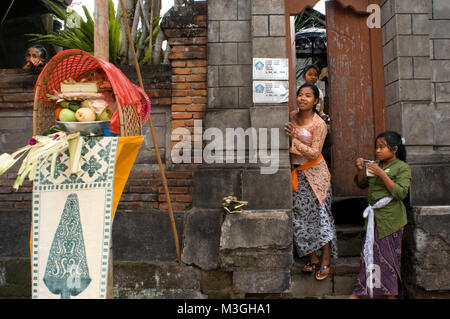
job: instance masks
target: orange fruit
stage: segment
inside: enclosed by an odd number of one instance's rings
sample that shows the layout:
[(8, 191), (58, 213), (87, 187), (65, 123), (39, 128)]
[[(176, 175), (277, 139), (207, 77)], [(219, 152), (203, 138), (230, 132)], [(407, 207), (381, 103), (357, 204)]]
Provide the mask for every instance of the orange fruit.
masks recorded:
[(63, 108), (64, 107), (58, 107), (56, 108), (54, 113), (57, 120), (59, 120), (59, 115), (61, 111)]

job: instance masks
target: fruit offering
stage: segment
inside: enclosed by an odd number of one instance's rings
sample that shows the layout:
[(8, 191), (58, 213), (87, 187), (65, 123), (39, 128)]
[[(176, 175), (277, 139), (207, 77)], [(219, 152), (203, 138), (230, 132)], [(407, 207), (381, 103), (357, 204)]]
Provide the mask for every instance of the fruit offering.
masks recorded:
[(110, 105), (112, 92), (109, 93), (102, 89), (102, 91), (107, 93), (99, 93), (100, 89), (105, 86), (104, 80), (101, 86), (96, 82), (78, 82), (70, 78), (61, 83), (61, 93), (55, 91), (55, 95), (47, 94), (48, 98), (56, 101), (55, 117), (57, 121), (66, 122), (82, 122), (103, 121), (107, 121), (111, 119), (113, 113), (114, 105)]

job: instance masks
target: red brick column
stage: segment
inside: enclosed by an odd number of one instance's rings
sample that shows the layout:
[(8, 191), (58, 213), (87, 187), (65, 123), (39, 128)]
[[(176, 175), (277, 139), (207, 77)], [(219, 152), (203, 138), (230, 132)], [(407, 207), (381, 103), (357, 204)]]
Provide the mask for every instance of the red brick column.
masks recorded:
[[(203, 119), (207, 104), (207, 55), (206, 51), (207, 45), (207, 2), (199, 2), (185, 7), (181, 7), (176, 11), (172, 10), (162, 24), (163, 31), (167, 38), (170, 49), (169, 59), (172, 67), (172, 84), (171, 129), (186, 128), (193, 135), (194, 120)], [(191, 163), (174, 164), (171, 169), (166, 172), (171, 199), (174, 210), (189, 210), (192, 206), (193, 184), (193, 173), (197, 168), (191, 153)], [(163, 187), (159, 187), (159, 209), (168, 209)], [(181, 140), (180, 136), (172, 135), (172, 147)]]

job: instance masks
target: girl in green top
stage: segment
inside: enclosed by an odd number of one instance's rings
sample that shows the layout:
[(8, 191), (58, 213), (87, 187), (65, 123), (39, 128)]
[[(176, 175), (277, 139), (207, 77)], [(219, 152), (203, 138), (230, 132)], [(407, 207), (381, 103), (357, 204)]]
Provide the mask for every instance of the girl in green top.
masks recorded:
[[(363, 246), (361, 254), (360, 272), (352, 295), (348, 298), (355, 299), (363, 295), (368, 295), (369, 289), (373, 296), (384, 296), (388, 298), (394, 298), (401, 295), (401, 277), (400, 268), (403, 227), (407, 224), (406, 209), (403, 201), (407, 196), (411, 180), (411, 171), (409, 166), (406, 162), (406, 150), (399, 133), (389, 131), (379, 134), (375, 141), (376, 159), (375, 163), (365, 163), (364, 158), (358, 158), (356, 162), (357, 174), (354, 179), (354, 183), (361, 188), (368, 188), (368, 202), (370, 206), (380, 206), (381, 199), (388, 197), (392, 199), (382, 207), (373, 209), (374, 227), (373, 256), (373, 264), (366, 269)], [(372, 271), (372, 277), (367, 280), (366, 271)], [(366, 176), (366, 167), (369, 174)]]

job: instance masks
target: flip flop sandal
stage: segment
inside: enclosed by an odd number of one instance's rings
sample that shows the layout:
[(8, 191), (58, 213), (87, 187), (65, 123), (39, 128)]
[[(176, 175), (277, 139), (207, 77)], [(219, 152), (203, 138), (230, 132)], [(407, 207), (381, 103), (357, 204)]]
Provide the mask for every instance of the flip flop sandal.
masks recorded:
[(304, 266), (302, 270), (304, 272), (313, 273), (316, 269), (320, 267), (320, 265), (319, 263), (315, 263), (307, 262)]
[(330, 272), (330, 271), (325, 275), (321, 275), (321, 272), (325, 270), (330, 268), (330, 263), (329, 265), (323, 266), (320, 267), (316, 273), (315, 278), (317, 279), (315, 280), (321, 281), (327, 278)]

